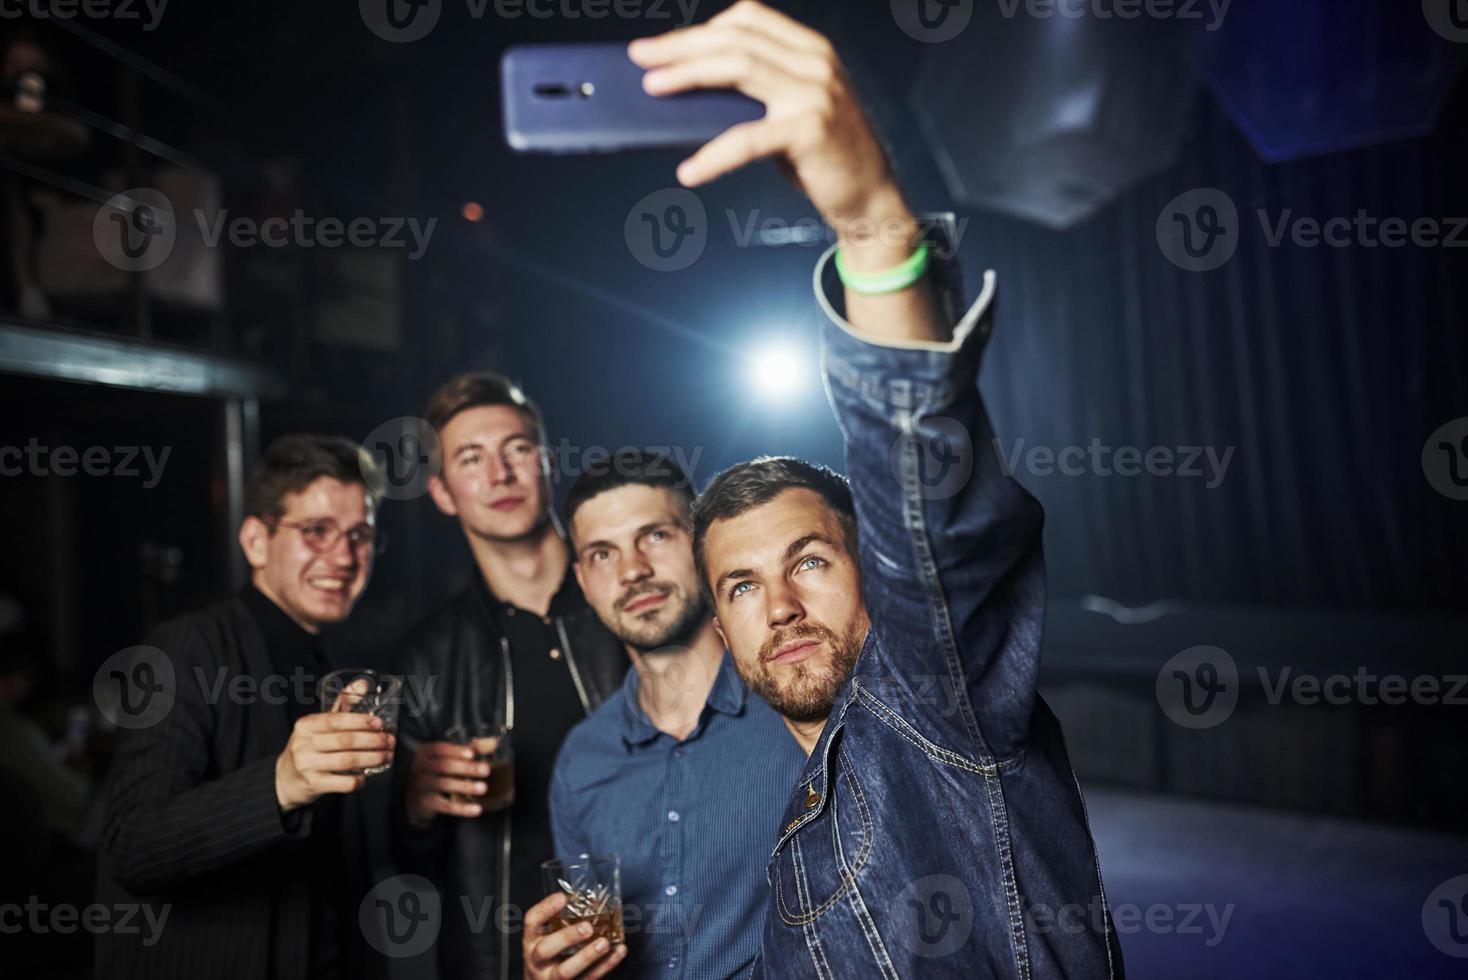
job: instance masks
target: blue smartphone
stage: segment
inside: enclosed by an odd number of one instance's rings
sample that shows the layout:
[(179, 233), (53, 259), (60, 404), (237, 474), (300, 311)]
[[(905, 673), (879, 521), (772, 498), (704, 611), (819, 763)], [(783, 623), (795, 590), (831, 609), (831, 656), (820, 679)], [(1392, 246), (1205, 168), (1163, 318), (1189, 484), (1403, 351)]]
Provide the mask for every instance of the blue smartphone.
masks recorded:
[(516, 151), (579, 154), (702, 144), (733, 125), (763, 117), (764, 105), (732, 90), (702, 90), (668, 96), (651, 96), (642, 89), (643, 70), (629, 59), (622, 43), (520, 44), (507, 49), (501, 60), (503, 121), (507, 144)]

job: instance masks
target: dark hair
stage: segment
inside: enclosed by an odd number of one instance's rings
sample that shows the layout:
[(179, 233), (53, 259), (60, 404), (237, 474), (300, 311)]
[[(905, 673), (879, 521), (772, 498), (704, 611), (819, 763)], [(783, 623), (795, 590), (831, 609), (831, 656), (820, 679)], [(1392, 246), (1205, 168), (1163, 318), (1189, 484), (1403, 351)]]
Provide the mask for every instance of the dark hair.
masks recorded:
[(441, 385), (432, 393), (422, 416), (438, 433), (459, 413), (475, 407), (502, 405), (514, 408), (536, 429), (538, 443), (545, 445), (545, 436), (543, 418), (537, 406), (509, 379), (495, 372), (482, 371), (459, 374)]
[(245, 514), (269, 521), (280, 518), (284, 513), (284, 497), (302, 491), (318, 478), (327, 477), (349, 484), (359, 484), (367, 489), (369, 501), (375, 506), (380, 497), (379, 489), (383, 483), (378, 465), (363, 448), (351, 440), (340, 437), (291, 433), (272, 442), (251, 472), (245, 486), (244, 504)]
[(634, 449), (622, 449), (613, 454), (605, 464), (589, 464), (572, 485), (565, 500), (564, 511), (566, 527), (571, 529), (575, 513), (585, 502), (600, 494), (626, 485), (640, 485), (665, 488), (682, 497), (685, 504), (691, 509), (695, 497), (691, 478), (679, 464), (665, 454), (656, 454)]
[(768, 502), (789, 489), (807, 489), (817, 493), (834, 512), (852, 554), (856, 553), (858, 540), (856, 515), (850, 486), (845, 478), (827, 467), (792, 457), (760, 457), (751, 461), (735, 465), (716, 476), (695, 502), (693, 510), (693, 544), (696, 567), (701, 582), (708, 586), (704, 549), (707, 532), (715, 521), (734, 518)]

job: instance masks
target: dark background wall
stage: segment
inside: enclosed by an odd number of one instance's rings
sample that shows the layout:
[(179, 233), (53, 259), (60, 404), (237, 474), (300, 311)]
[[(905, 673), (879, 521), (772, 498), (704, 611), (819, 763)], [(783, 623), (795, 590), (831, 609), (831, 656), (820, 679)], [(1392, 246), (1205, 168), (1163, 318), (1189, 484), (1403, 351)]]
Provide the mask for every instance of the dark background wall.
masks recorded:
[[(1462, 833), (1468, 798), (1461, 781), (1464, 702), (1444, 703), (1463, 667), (1467, 558), (1468, 242), (1466, 43), (1446, 39), (1417, 3), (1233, 0), (1222, 24), (1038, 18), (974, 0), (962, 35), (936, 44), (904, 32), (886, 2), (778, 4), (835, 39), (917, 208), (953, 212), (963, 228), (959, 258), (971, 286), (996, 269), (1000, 312), (981, 380), (1004, 452), (1022, 461), (1015, 476), (1045, 504), (1051, 601), (1044, 680), (1085, 783)], [(210, 175), (233, 214), (437, 219), (427, 250), (219, 248), (222, 287), (204, 307), (148, 300), (135, 281), (87, 298), (54, 293), (51, 318), (7, 314), (0, 335), (0, 445), (146, 446), (171, 452), (161, 480), (21, 474), (0, 479), (0, 589), (25, 613), (3, 642), (37, 662), (41, 687), (29, 708), (57, 740), (87, 711), (93, 670), (160, 619), (233, 589), (239, 576), (230, 507), (232, 481), (273, 436), (303, 429), (364, 437), (389, 419), (417, 414), (433, 385), (457, 371), (487, 366), (511, 374), (541, 405), (563, 464), (594, 447), (677, 447), (701, 484), (725, 466), (761, 453), (793, 453), (841, 467), (839, 436), (819, 384), (809, 278), (820, 247), (743, 238), (743, 229), (813, 217), (800, 195), (770, 166), (756, 166), (701, 190), (708, 245), (686, 270), (660, 273), (639, 263), (626, 235), (629, 214), (647, 195), (674, 186), (675, 151), (563, 158), (512, 155), (500, 134), (498, 62), (507, 46), (532, 40), (621, 40), (673, 26), (669, 19), (503, 18), (445, 0), (438, 26), (423, 40), (396, 45), (372, 33), (353, 4), (170, 5), (155, 30), (120, 21), (0, 23), (0, 40), (28, 30), (52, 52), (54, 105), (92, 130), (85, 149), (41, 163), (0, 142), (0, 168), (27, 193), (94, 210), (88, 191), (157, 183), (160, 166)], [(388, 503), (382, 522), (392, 541), (355, 616), (330, 637), (339, 660), (379, 665), (403, 631), (462, 581), (469, 564), (458, 528), (421, 497)], [(1270, 242), (1279, 221), (1348, 219), (1433, 219), (1452, 241), (1430, 246)], [(1208, 271), (1188, 270), (1165, 231), (1202, 212), (1175, 202), (1200, 188), (1232, 206), (1230, 257)], [(1067, 476), (1025, 454), (1093, 446), (1202, 455), (1199, 475), (1119, 475), (1114, 458)], [(1238, 695), (1238, 705), (1193, 727), (1175, 721), (1174, 659), (1198, 648)], [(100, 362), (158, 356), (124, 382), (31, 357), (35, 329), (46, 337), (114, 343)], [(762, 351), (777, 340), (799, 357), (793, 381), (774, 399), (749, 383)], [(1380, 703), (1384, 676), (1440, 681), (1442, 696)], [(1319, 703), (1288, 686), (1297, 677), (1355, 677), (1339, 703)], [(175, 371), (184, 362), (232, 379), (188, 389)], [(60, 212), (36, 205), (52, 243), (64, 238)], [(83, 765), (100, 781), (106, 752)]]

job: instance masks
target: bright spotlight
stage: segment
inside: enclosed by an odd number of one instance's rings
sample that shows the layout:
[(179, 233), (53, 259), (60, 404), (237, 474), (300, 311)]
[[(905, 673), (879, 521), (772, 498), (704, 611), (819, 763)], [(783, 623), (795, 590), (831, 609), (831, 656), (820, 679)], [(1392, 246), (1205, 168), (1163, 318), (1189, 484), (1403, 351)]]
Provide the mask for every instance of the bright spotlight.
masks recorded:
[(758, 351), (753, 358), (750, 367), (750, 379), (753, 386), (765, 393), (773, 395), (787, 395), (793, 392), (804, 373), (802, 359), (797, 351), (786, 345), (772, 344)]

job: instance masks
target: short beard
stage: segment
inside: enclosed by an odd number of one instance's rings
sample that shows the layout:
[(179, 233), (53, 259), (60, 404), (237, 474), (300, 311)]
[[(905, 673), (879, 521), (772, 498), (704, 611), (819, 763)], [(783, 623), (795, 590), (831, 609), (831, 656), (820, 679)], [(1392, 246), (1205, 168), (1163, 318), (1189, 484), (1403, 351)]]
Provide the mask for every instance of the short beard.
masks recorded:
[[(836, 697), (853, 674), (865, 636), (864, 624), (855, 621), (844, 637), (821, 625), (807, 624), (777, 632), (761, 647), (758, 660), (747, 673), (742, 668), (740, 674), (749, 688), (779, 714), (797, 723), (810, 723), (826, 719), (833, 709)], [(813, 666), (809, 660), (792, 666), (793, 675), (782, 688), (772, 673), (767, 659), (778, 649), (794, 640), (806, 638), (825, 642), (831, 651), (830, 660)]]
[[(639, 591), (625, 596), (617, 603), (617, 617), (609, 627), (620, 640), (644, 655), (671, 647), (685, 648), (708, 617), (709, 607), (701, 590), (690, 593), (670, 582), (650, 584)], [(622, 606), (646, 594), (669, 590), (669, 602), (678, 604), (676, 614), (666, 627), (660, 627), (653, 623), (629, 625), (621, 616)]]

